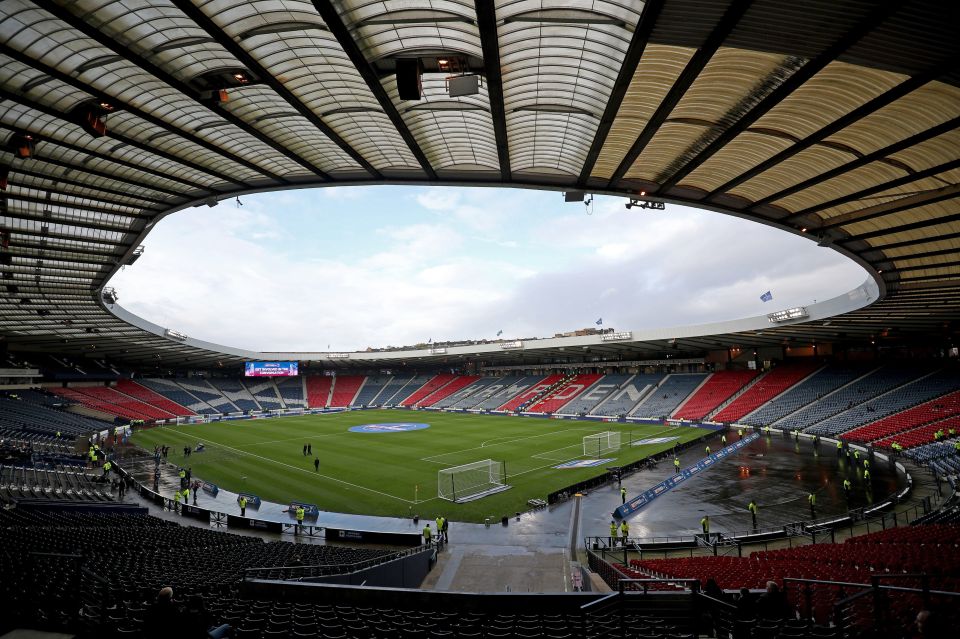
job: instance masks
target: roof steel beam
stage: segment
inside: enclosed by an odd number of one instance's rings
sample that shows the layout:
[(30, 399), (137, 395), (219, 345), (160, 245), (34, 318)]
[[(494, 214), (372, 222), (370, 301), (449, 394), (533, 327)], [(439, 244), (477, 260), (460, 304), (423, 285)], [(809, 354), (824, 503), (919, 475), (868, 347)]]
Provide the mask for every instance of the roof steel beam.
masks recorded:
[(377, 179), (382, 179), (382, 174), (368, 161), (308, 107), (291, 91), (232, 38), (221, 29), (199, 8), (190, 0), (171, 0), (171, 2), (240, 62), (257, 76), (295, 110), (313, 125), (372, 176)]
[[(10, 208), (5, 204), (0, 215), (45, 224), (55, 224), (123, 234), (138, 233), (144, 228), (149, 219), (143, 218), (144, 224), (135, 226), (124, 227), (116, 226), (106, 226), (86, 220), (78, 219), (77, 220), (39, 214), (33, 214), (29, 212)], [(0, 195), (0, 201), (5, 203), (8, 196)], [(81, 236), (74, 236), (78, 239), (86, 239)]]
[[(91, 212), (99, 214), (132, 219), (149, 219), (149, 215), (117, 211), (113, 211), (106, 209), (99, 209), (79, 203), (71, 203), (7, 191), (0, 192), (0, 197), (20, 201), (44, 205), (52, 207), (59, 207)], [(56, 191), (34, 187), (20, 187), (45, 191), (51, 193), (56, 193)], [(95, 198), (83, 198), (92, 200), (96, 201)], [(11, 184), (11, 186), (16, 186), (16, 184)]]
[(664, 99), (654, 113), (609, 180), (608, 187), (612, 188), (629, 170), (677, 105), (730, 33), (752, 4), (752, 0), (733, 0), (720, 20), (702, 45), (690, 59)]
[[(642, 13), (626, 53), (612, 91), (609, 97), (590, 148), (585, 159), (584, 165), (578, 178), (578, 187), (584, 187), (592, 171), (605, 143), (610, 130), (618, 114), (624, 98), (629, 88), (657, 20), (664, 5), (664, 0), (647, 0), (643, 8)], [(484, 0), (476, 0), (478, 5), (487, 4)]]
[(315, 173), (324, 180), (328, 180), (329, 176), (306, 160), (281, 145), (245, 121), (226, 110), (218, 110), (205, 103), (193, 88), (177, 79), (171, 74), (135, 53), (132, 49), (121, 44), (116, 40), (50, 0), (31, 0), (38, 6), (104, 47), (114, 52), (127, 61), (175, 89), (212, 113), (222, 118), (294, 162)]
[(960, 184), (931, 191), (917, 194), (848, 213), (828, 219), (828, 223), (814, 228), (816, 230), (827, 230), (839, 227), (843, 227), (895, 214), (904, 211), (960, 197)]
[(718, 152), (741, 133), (802, 86), (850, 47), (854, 45), (883, 22), (902, 5), (901, 0), (886, 0), (864, 19), (856, 22), (854, 27), (817, 56), (806, 63), (732, 125), (724, 131), (705, 148), (660, 184), (658, 191), (663, 191), (671, 188)]
[(478, 20), (477, 26), (480, 36), (484, 62), (484, 72), (487, 82), (487, 87), (502, 179), (508, 181), (512, 179), (512, 174), (505, 116), (505, 112), (495, 3), (489, 0), (475, 0), (475, 7)]
[(908, 137), (898, 142), (872, 152), (817, 176), (812, 177), (797, 184), (757, 200), (750, 208), (753, 208), (776, 201), (794, 194), (848, 172), (876, 161), (953, 130), (960, 125), (960, 117), (955, 117), (936, 126)]
[[(104, 187), (86, 185), (80, 182), (27, 170), (22, 167), (11, 162), (8, 166), (11, 176), (8, 182), (9, 186), (25, 189), (45, 192), (67, 197), (94, 201), (99, 203), (134, 208), (144, 211), (161, 212), (161, 207), (148, 206), (147, 203), (160, 203), (158, 201), (140, 197)], [(14, 175), (52, 182), (56, 186), (52, 187), (42, 184), (35, 184), (12, 179)], [(60, 185), (73, 186), (91, 191), (95, 191), (98, 195), (91, 195), (55, 188)], [(133, 200), (140, 200), (145, 204), (139, 205), (112, 198), (106, 198), (103, 194), (115, 195)]]
[[(960, 213), (929, 219), (888, 228), (858, 234), (852, 237), (836, 241), (835, 243), (844, 244), (867, 240), (876, 237), (900, 233), (960, 221)], [(943, 238), (942, 235), (932, 239), (938, 240)]]
[(438, 176), (381, 83), (376, 72), (350, 33), (337, 10), (329, 0), (313, 0), (314, 6), (348, 57), (362, 77), (370, 90), (424, 171), (430, 179), (436, 180)]

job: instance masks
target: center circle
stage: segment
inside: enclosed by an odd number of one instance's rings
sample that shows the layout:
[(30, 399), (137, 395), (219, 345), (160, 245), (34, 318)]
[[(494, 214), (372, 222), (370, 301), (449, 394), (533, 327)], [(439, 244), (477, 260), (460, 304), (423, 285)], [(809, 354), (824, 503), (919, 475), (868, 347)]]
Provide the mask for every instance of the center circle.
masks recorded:
[(424, 423), (374, 423), (350, 427), (349, 432), (368, 433), (391, 433), (413, 431), (427, 429), (431, 425)]

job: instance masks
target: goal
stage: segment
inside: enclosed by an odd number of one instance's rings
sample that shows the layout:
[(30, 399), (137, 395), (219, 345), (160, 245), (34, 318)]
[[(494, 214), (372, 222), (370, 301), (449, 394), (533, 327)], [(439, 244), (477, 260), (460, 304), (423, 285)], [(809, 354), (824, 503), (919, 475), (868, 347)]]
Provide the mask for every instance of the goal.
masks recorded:
[(603, 432), (589, 435), (583, 437), (583, 454), (587, 457), (594, 456), (598, 457), (607, 453), (619, 451), (621, 446), (620, 432), (610, 431)]
[(510, 488), (506, 483), (503, 462), (487, 459), (438, 471), (438, 497), (456, 503), (463, 503), (484, 497)]

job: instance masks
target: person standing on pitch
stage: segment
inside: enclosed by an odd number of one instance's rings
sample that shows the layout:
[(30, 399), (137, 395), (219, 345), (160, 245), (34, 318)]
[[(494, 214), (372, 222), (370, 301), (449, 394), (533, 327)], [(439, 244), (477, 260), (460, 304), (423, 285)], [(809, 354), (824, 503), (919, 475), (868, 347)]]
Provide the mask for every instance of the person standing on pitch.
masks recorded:
[(238, 501), (240, 508), (240, 516), (245, 518), (245, 510), (247, 503), (247, 498), (241, 494)]
[(705, 448), (706, 457), (707, 456), (709, 457), (711, 453), (711, 449), (709, 445), (708, 444)]
[(615, 548), (617, 544), (618, 526), (615, 520), (611, 518), (610, 525), (610, 532), (611, 546)]
[(850, 493), (852, 486), (852, 484), (849, 479), (845, 478), (843, 481), (843, 489), (846, 498), (848, 502), (850, 498)]
[(429, 521), (423, 529), (423, 533), (424, 545), (428, 547), (432, 546), (432, 530), (430, 527)]
[(307, 456), (312, 455), (312, 445), (313, 444), (309, 443), (307, 445)]
[(318, 457), (316, 457), (314, 461), (315, 471), (316, 472), (318, 472), (320, 463)]
[(709, 516), (705, 515), (700, 522), (703, 534), (709, 537), (710, 527)]
[(448, 538), (449, 520), (445, 516), (441, 518), (443, 522), (441, 533), (442, 531), (442, 537), (445, 544), (449, 542)]
[(755, 530), (758, 525), (757, 515), (758, 513), (758, 507), (754, 500), (751, 500), (747, 507), (750, 512), (752, 517), (752, 526)]
[(442, 536), (443, 522), (443, 518), (440, 514), (435, 519), (437, 535), (437, 545), (440, 546), (443, 540)]
[(623, 520), (620, 526), (621, 544), (625, 549), (627, 545), (627, 541), (629, 534), (629, 526), (626, 520)]
[(622, 502), (622, 504), (625, 504), (626, 500), (627, 492), (625, 488), (621, 486), (620, 491)]
[(816, 517), (815, 509), (816, 503), (816, 494), (812, 492), (808, 494), (808, 502), (810, 509), (811, 517), (814, 518)]
[(306, 444), (303, 445), (302, 454), (303, 456), (307, 456), (307, 451), (308, 445)]
[(721, 442), (723, 446), (726, 446), (727, 442), (727, 438), (726, 438), (725, 434), (721, 436)]
[(673, 462), (675, 470), (675, 474), (680, 474), (681, 470), (680, 469), (680, 460), (676, 457), (675, 457)]

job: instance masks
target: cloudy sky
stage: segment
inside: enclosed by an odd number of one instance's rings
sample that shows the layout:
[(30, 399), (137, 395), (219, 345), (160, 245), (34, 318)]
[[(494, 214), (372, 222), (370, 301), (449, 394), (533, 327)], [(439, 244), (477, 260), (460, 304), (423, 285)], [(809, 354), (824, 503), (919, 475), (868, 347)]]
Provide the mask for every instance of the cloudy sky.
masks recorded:
[[(145, 256), (112, 279), (125, 308), (161, 325), (219, 344), (259, 350), (348, 350), (442, 340), (494, 338), (500, 328), (504, 338), (543, 336), (589, 326), (602, 317), (604, 327), (624, 330), (699, 323), (751, 316), (832, 297), (854, 288), (866, 279), (864, 270), (836, 253), (807, 240), (727, 216), (668, 205), (666, 211), (625, 210), (624, 199), (597, 197), (591, 210), (580, 203), (565, 204), (560, 193), (501, 189), (385, 186), (346, 187), (244, 196), (240, 207), (232, 200), (167, 216), (147, 238)], [(770, 289), (775, 300), (764, 305), (758, 297)]]

